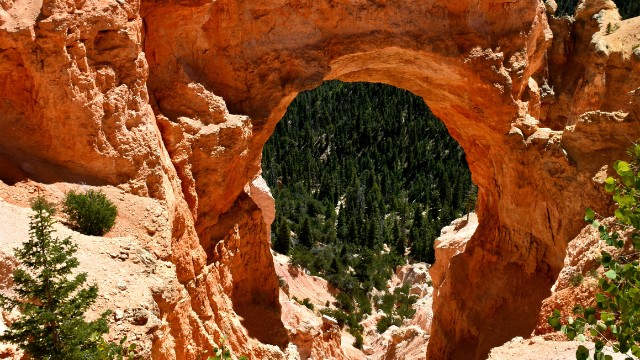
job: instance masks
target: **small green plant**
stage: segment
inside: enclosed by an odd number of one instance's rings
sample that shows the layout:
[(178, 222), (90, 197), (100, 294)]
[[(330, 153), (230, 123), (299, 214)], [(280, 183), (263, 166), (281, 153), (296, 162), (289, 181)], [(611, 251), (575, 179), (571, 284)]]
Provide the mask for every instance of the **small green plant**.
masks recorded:
[(306, 307), (311, 310), (314, 310), (314, 305), (311, 303), (309, 298), (306, 298), (302, 300), (300, 300), (296, 297), (295, 296), (291, 298), (297, 302), (297, 303)]
[(606, 34), (609, 35), (613, 33), (619, 29), (620, 27), (620, 25), (618, 24), (613, 25), (610, 23), (607, 24)]
[(354, 339), (354, 341), (353, 346), (358, 349), (362, 349), (363, 347), (363, 343), (364, 341), (363, 336), (361, 332), (358, 332), (354, 334), (355, 341)]
[(314, 305), (311, 303), (309, 298), (306, 298), (300, 303), (309, 309), (312, 310), (314, 310)]
[(84, 193), (77, 193), (72, 190), (67, 193), (63, 205), (63, 211), (68, 217), (69, 223), (80, 232), (86, 235), (102, 236), (114, 226), (117, 213), (117, 209), (101, 190), (89, 190)]
[(592, 269), (587, 272), (587, 276), (592, 278), (597, 279), (599, 277), (597, 269)]
[(17, 307), (22, 315), (0, 337), (0, 341), (16, 344), (32, 358), (53, 360), (74, 359), (107, 359), (122, 358), (124, 351), (121, 345), (104, 341), (102, 335), (108, 332), (107, 317), (111, 312), (107, 311), (95, 320), (87, 323), (84, 318), (84, 313), (96, 300), (98, 293), (97, 285), (84, 286), (87, 279), (87, 273), (73, 274), (80, 262), (73, 256), (77, 249), (70, 237), (62, 239), (53, 236), (53, 205), (40, 196), (31, 205), (34, 213), (31, 217), (29, 239), (19, 248), (15, 250), (15, 255), (22, 265), (13, 274), (16, 297), (0, 296), (0, 306), (8, 312)]
[(94, 333), (91, 338), (97, 345), (98, 353), (97, 360), (137, 360), (142, 358), (134, 353), (137, 347), (136, 344), (132, 343), (127, 346), (125, 344), (127, 337), (125, 336), (119, 340), (118, 345), (105, 341), (103, 337), (98, 334)]
[(386, 315), (380, 319), (376, 325), (376, 328), (379, 333), (384, 333), (391, 325), (401, 326), (404, 319), (411, 318), (415, 313), (415, 309), (413, 309), (413, 305), (417, 300), (417, 295), (410, 295), (410, 288), (408, 284), (404, 284), (403, 286), (395, 288), (393, 293), (386, 292), (382, 297), (378, 297), (374, 299), (376, 304), (377, 309), (382, 310)]
[(570, 277), (569, 282), (573, 287), (577, 287), (577, 286), (581, 285), (584, 279), (583, 275), (579, 273), (577, 273)]
[(279, 284), (279, 287), (284, 289), (287, 285), (287, 283), (283, 277), (279, 276), (277, 276)]
[[(640, 145), (636, 144), (629, 150), (632, 162), (616, 161), (613, 166), (619, 178), (608, 177), (605, 181), (605, 190), (613, 194), (613, 199), (616, 204), (615, 221), (611, 226), (605, 226), (593, 210), (587, 208), (585, 220), (597, 229), (601, 239), (608, 245), (620, 249), (625, 248), (625, 238), (630, 240), (634, 250), (631, 254), (615, 256), (606, 251), (602, 251), (601, 264), (605, 271), (598, 283), (599, 291), (593, 300), (594, 306), (584, 307), (576, 304), (573, 311), (577, 318), (569, 317), (563, 321), (560, 311), (556, 309), (547, 322), (556, 330), (560, 330), (571, 340), (586, 341), (585, 332), (591, 336), (595, 345), (593, 359), (608, 360), (613, 356), (604, 353), (605, 346), (609, 346), (616, 352), (624, 354), (628, 359), (640, 357), (640, 287), (640, 264), (638, 260), (640, 246)], [(576, 359), (587, 360), (591, 355), (587, 347), (580, 345), (576, 353)]]
[(377, 322), (376, 327), (377, 332), (381, 334), (385, 332), (387, 329), (393, 325), (397, 326), (401, 326), (402, 325), (401, 321), (398, 317), (388, 316), (384, 316)]
[[(215, 346), (213, 351), (213, 355), (208, 357), (207, 360), (230, 360), (232, 359), (230, 350), (226, 348), (224, 344), (227, 338), (226, 336), (223, 336), (220, 343), (219, 347)], [(248, 360), (246, 356), (242, 356), (237, 359), (241, 360)]]
[(348, 315), (342, 311), (338, 309), (324, 308), (326, 309), (322, 309), (319, 311), (322, 315), (326, 315), (329, 316), (333, 318), (337, 321), (339, 328), (343, 328), (347, 322)]

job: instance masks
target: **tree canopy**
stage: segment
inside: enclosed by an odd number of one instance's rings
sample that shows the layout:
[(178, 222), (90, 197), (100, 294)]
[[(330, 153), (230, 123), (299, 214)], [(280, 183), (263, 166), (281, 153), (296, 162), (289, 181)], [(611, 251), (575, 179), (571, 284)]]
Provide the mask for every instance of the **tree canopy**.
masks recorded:
[(433, 244), (441, 228), (474, 207), (475, 199), (470, 196), (473, 186), (463, 150), (449, 135), (443, 123), (432, 114), (422, 99), (409, 92), (386, 85), (365, 83), (345, 83), (330, 81), (312, 91), (301, 93), (292, 103), (263, 151), (263, 175), (274, 192), (277, 214), (272, 229), (275, 251), (290, 254), (292, 263), (307, 268), (312, 274), (324, 277), (343, 292), (339, 297), (339, 308), (356, 316), (352, 318), (335, 315), (356, 330), (363, 314), (372, 311), (368, 292), (374, 287), (383, 291), (395, 267), (407, 260), (434, 262)]
[[(640, 1), (636, 0), (614, 0), (619, 10), (621, 17), (624, 19), (635, 17), (640, 15)], [(580, 0), (556, 0), (558, 7), (555, 16), (573, 15)]]

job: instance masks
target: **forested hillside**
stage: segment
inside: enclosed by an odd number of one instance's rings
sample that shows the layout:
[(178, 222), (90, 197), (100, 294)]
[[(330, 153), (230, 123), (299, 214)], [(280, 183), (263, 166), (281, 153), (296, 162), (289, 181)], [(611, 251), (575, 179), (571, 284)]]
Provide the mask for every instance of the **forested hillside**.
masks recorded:
[(352, 314), (355, 298), (358, 310), (370, 311), (371, 307), (367, 294), (373, 287), (384, 289), (394, 267), (408, 259), (432, 263), (434, 259), (433, 243), (441, 228), (474, 207), (475, 192), (463, 151), (449, 135), (443, 123), (432, 114), (422, 99), (406, 91), (385, 85), (362, 83), (343, 83), (327, 82), (315, 90), (299, 94), (265, 147), (263, 158), (263, 175), (273, 190), (276, 201), (277, 217), (272, 227), (274, 250), (291, 255), (292, 261), (327, 279), (344, 292), (341, 296), (341, 308)]
[[(640, 14), (640, 0), (614, 0), (618, 8), (623, 19), (639, 16)], [(578, 4), (580, 0), (555, 0), (558, 5), (558, 9), (555, 16), (573, 15)]]

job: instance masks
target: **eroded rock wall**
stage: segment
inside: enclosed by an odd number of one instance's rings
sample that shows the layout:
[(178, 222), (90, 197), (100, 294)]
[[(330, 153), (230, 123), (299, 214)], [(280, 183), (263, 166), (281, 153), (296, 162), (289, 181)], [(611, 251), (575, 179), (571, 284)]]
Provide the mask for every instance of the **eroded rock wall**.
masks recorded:
[[(245, 190), (259, 172), (262, 147), (297, 93), (329, 80), (385, 82), (421, 95), (465, 151), (475, 182), (479, 187), (478, 228), (463, 252), (453, 256), (434, 300), (434, 315), (428, 357), (454, 359), (485, 358), (491, 348), (517, 335), (528, 335), (535, 325), (539, 308), (561, 269), (567, 242), (579, 232), (584, 207), (606, 212), (610, 205), (599, 184), (610, 162), (622, 156), (630, 141), (640, 137), (640, 56), (632, 47), (640, 42), (638, 18), (621, 22), (610, 0), (583, 0), (574, 20), (549, 18), (542, 1), (486, 1), (300, 0), (296, 1), (106, 0), (11, 0), (0, 3), (0, 180), (11, 183), (27, 178), (42, 182), (66, 181), (116, 185), (125, 191), (162, 200), (171, 221), (172, 241), (163, 259), (176, 264), (176, 281), (153, 292), (163, 320), (163, 335), (154, 342), (154, 358), (196, 358), (226, 334), (233, 352), (262, 358), (282, 356), (281, 348), (287, 341), (279, 320), (278, 285), (268, 248), (267, 217)], [(264, 314), (270, 314), (271, 332), (264, 332), (253, 322)]]

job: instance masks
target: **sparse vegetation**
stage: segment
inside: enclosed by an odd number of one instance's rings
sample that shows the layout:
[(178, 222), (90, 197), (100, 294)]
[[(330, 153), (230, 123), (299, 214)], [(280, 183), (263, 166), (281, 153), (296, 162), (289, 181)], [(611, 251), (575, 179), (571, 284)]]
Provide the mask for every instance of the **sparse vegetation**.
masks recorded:
[(314, 306), (311, 302), (309, 298), (305, 298), (302, 300), (300, 300), (294, 296), (292, 299), (301, 305), (302, 305), (313, 311), (314, 310)]
[(63, 212), (68, 216), (68, 220), (71, 225), (80, 232), (86, 235), (100, 236), (105, 234), (114, 226), (117, 213), (117, 209), (101, 190), (88, 190), (84, 193), (77, 193), (72, 190), (67, 193), (63, 205)]
[[(640, 311), (640, 262), (638, 261), (640, 253), (640, 145), (636, 144), (629, 150), (632, 162), (618, 161), (612, 165), (619, 178), (608, 177), (605, 181), (605, 190), (613, 194), (613, 199), (616, 205), (615, 220), (611, 226), (605, 226), (602, 222), (602, 218), (589, 208), (584, 219), (598, 230), (602, 241), (618, 249), (624, 248), (628, 241), (633, 248), (633, 253), (614, 256), (607, 251), (602, 252), (601, 264), (605, 271), (598, 283), (599, 291), (593, 300), (594, 306), (583, 307), (577, 304), (573, 310), (575, 317), (562, 318), (560, 311), (556, 310), (547, 322), (555, 329), (562, 331), (569, 339), (586, 340), (586, 334), (592, 338), (595, 345), (593, 359), (612, 359), (611, 355), (605, 354), (605, 346), (609, 346), (616, 352), (624, 354), (627, 358), (640, 357)], [(580, 345), (576, 353), (576, 359), (587, 360), (591, 355), (587, 347)]]
[(334, 309), (327, 308), (320, 310), (321, 314), (329, 316), (335, 319), (341, 328), (347, 325), (349, 333), (355, 336), (359, 333), (361, 334), (364, 328), (360, 323), (362, 320), (362, 314), (358, 312), (352, 310)]
[[(220, 342), (219, 346), (214, 347), (213, 354), (213, 355), (208, 357), (207, 360), (231, 360), (234, 358), (232, 358), (230, 350), (226, 347), (224, 343), (226, 342), (226, 336), (223, 336)], [(240, 360), (248, 360), (246, 356), (241, 356), (237, 359)]]
[(354, 336), (355, 340), (354, 341), (353, 346), (358, 349), (362, 349), (363, 345), (363, 337), (361, 332), (357, 332), (359, 333), (355, 333)]
[(376, 323), (376, 328), (377, 332), (381, 334), (385, 332), (388, 328), (392, 326), (393, 325), (398, 326), (402, 325), (400, 321), (397, 321), (400, 319), (390, 317), (385, 315)]
[(613, 33), (619, 29), (620, 27), (620, 25), (619, 24), (615, 24), (613, 25), (610, 23), (607, 24), (606, 34), (609, 35)]
[(132, 348), (123, 349), (124, 340), (119, 344), (107, 342), (101, 336), (109, 331), (106, 319), (110, 311), (102, 313), (96, 320), (88, 322), (84, 320), (84, 313), (96, 300), (98, 293), (97, 285), (85, 286), (87, 273), (73, 274), (79, 263), (74, 255), (78, 248), (69, 237), (62, 239), (53, 236), (54, 215), (54, 207), (42, 197), (38, 197), (31, 203), (34, 213), (31, 217), (29, 240), (23, 243), (22, 247), (15, 250), (15, 255), (22, 265), (13, 274), (16, 297), (8, 297), (0, 295), (0, 304), (4, 310), (10, 311), (16, 308), (20, 311), (20, 318), (11, 325), (0, 337), (0, 341), (16, 344), (33, 359), (63, 360), (74, 359), (121, 359), (133, 350)]
[(279, 287), (281, 288), (285, 288), (287, 285), (287, 283), (284, 278), (278, 275), (277, 278), (278, 276)]
[(583, 275), (579, 273), (577, 273), (570, 277), (569, 282), (573, 287), (577, 287), (577, 286), (581, 285), (584, 279)]
[[(640, 1), (636, 0), (614, 0), (619, 10), (621, 17), (624, 19), (635, 17), (640, 15)], [(566, 15), (574, 15), (577, 6), (580, 0), (556, 0), (558, 7), (555, 16), (559, 17)]]
[(401, 326), (404, 319), (412, 318), (416, 311), (413, 309), (413, 305), (417, 300), (417, 296), (413, 295), (410, 295), (410, 288), (408, 284), (404, 284), (404, 285), (395, 289), (393, 293), (386, 292), (383, 296), (374, 299), (377, 308), (381, 310), (385, 313), (385, 316), (378, 321), (376, 328), (379, 333), (384, 333), (391, 325)]

